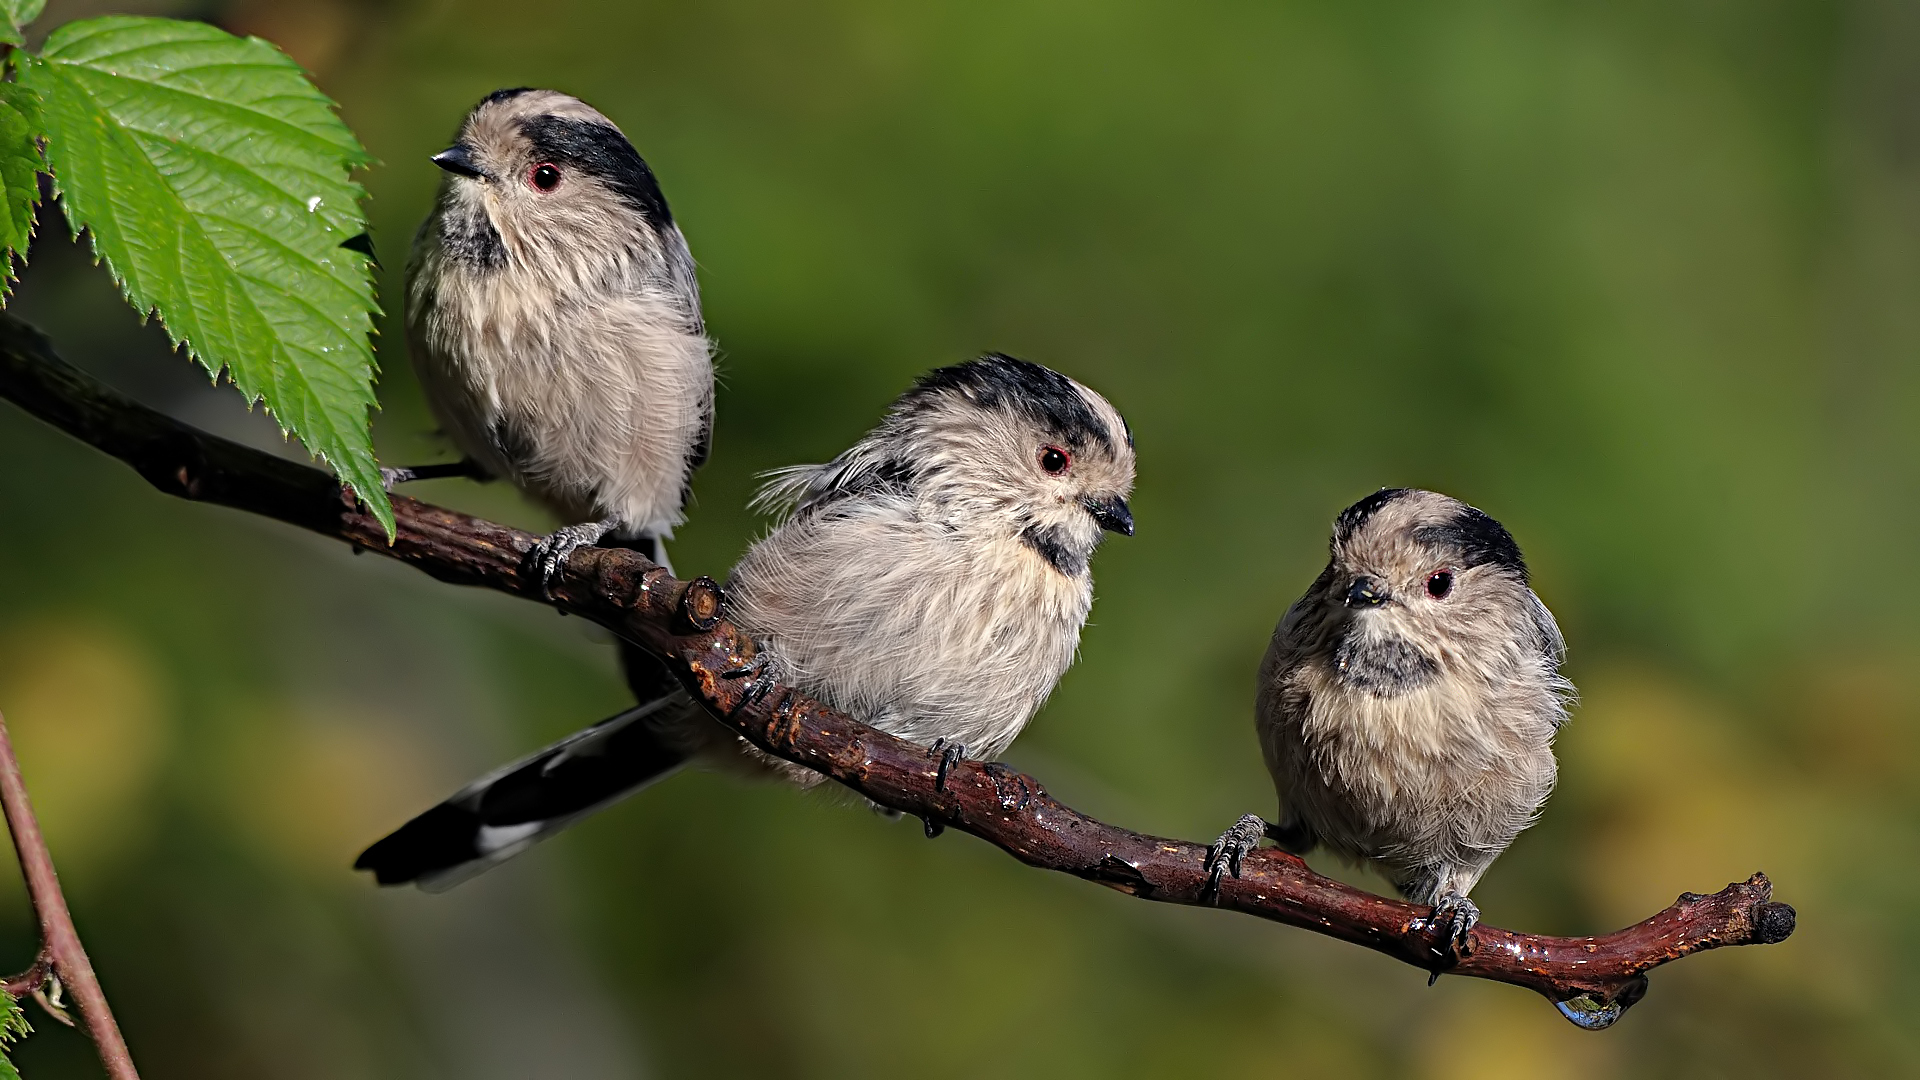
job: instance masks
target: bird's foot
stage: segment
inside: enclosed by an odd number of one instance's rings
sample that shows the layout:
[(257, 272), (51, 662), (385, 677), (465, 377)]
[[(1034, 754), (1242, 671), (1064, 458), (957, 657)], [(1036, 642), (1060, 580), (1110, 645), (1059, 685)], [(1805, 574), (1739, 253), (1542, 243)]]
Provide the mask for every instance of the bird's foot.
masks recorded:
[(609, 520), (564, 526), (538, 541), (528, 552), (526, 558), (537, 570), (543, 594), (548, 593), (561, 568), (572, 553), (583, 547), (593, 546), (615, 527), (616, 521)]
[(742, 687), (740, 699), (728, 711), (729, 718), (756, 704), (771, 691), (777, 680), (770, 676), (764, 655), (757, 655), (740, 666), (723, 671), (719, 675), (724, 680), (747, 680)]
[[(1480, 919), (1480, 911), (1465, 895), (1449, 892), (1441, 896), (1427, 919), (1415, 921), (1414, 929), (1425, 931), (1441, 931), (1447, 950), (1447, 955), (1455, 964), (1467, 957), (1471, 951), (1471, 932)], [(1437, 979), (1439, 971), (1433, 972), (1433, 979)]]
[(485, 480), (489, 477), (473, 459), (464, 459), (458, 462), (408, 467), (380, 467), (383, 488), (390, 491), (397, 485), (423, 480), (457, 477)]
[(938, 738), (928, 752), (940, 754), (940, 761), (936, 771), (935, 791), (944, 791), (948, 775), (954, 766), (967, 756), (967, 747), (956, 742), (950, 743), (944, 738)]
[(1230, 871), (1234, 878), (1240, 877), (1243, 856), (1256, 847), (1269, 830), (1269, 824), (1258, 815), (1248, 814), (1241, 818), (1218, 838), (1207, 850), (1205, 865), (1209, 877), (1202, 893), (1203, 900), (1216, 898), (1223, 875)]
[[(940, 760), (936, 769), (935, 784), (935, 791), (945, 791), (946, 779), (952, 768), (966, 757), (966, 747), (958, 743), (949, 743), (944, 737), (936, 739), (928, 752), (940, 754)], [(944, 832), (945, 824), (925, 816), (922, 820), (926, 838), (935, 839)]]

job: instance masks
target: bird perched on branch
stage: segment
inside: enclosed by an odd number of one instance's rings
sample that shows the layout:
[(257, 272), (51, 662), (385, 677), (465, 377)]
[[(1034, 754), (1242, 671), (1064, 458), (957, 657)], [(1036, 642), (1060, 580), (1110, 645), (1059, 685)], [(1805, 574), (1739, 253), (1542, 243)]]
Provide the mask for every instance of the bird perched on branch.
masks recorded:
[(1551, 613), (1530, 589), (1528, 571), (1512, 535), (1492, 517), (1444, 495), (1411, 489), (1384, 489), (1343, 510), (1334, 524), (1328, 565), (1276, 628), (1260, 674), (1255, 724), (1281, 807), (1275, 823), (1247, 814), (1208, 851), (1212, 885), (1266, 835), (1297, 855), (1321, 845), (1346, 858), (1371, 860), (1408, 900), (1435, 907), (1429, 925), (1444, 930), (1456, 956), (1463, 953), (1480, 914), (1467, 895), (1489, 866), (1538, 815), (1556, 780), (1552, 739), (1569, 714), (1573, 685), (1559, 674), (1565, 644)]
[[(776, 680), (884, 731), (941, 751), (946, 765), (964, 755), (990, 759), (1004, 751), (1044, 702), (1073, 659), (1092, 600), (1091, 557), (1107, 530), (1132, 535), (1133, 440), (1121, 416), (1101, 395), (1050, 369), (999, 354), (926, 374), (897, 400), (879, 426), (829, 464), (781, 469), (759, 496), (761, 506), (786, 510), (783, 520), (736, 564), (725, 592), (727, 616), (761, 645), (759, 678)], [(628, 649), (628, 676), (643, 704), (481, 779), (369, 848), (355, 863), (385, 885), (408, 882), (439, 889), (470, 877), (695, 758), (737, 762), (811, 787), (824, 777), (764, 754), (704, 713), (649, 655)]]
[[(713, 373), (692, 256), (650, 168), (611, 120), (576, 98), (550, 90), (512, 89), (489, 94), (466, 118), (453, 145), (431, 159), (446, 172), (435, 208), (417, 235), (408, 269), (406, 322), (412, 359), (434, 416), (467, 459), (460, 464), (384, 470), (389, 484), (437, 476), (504, 477), (553, 510), (565, 523), (532, 553), (546, 579), (572, 551), (607, 537), (661, 540), (681, 521), (692, 472), (706, 459), (712, 419)], [(636, 545), (662, 559), (657, 544)]]

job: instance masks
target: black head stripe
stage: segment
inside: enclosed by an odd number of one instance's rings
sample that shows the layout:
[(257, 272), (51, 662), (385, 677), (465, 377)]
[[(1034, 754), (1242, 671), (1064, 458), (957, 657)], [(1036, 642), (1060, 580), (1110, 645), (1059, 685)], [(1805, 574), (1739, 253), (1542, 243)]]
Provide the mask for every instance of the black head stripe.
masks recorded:
[(921, 378), (901, 399), (901, 407), (908, 411), (942, 395), (957, 394), (984, 409), (1017, 411), (1073, 449), (1083, 449), (1098, 440), (1113, 448), (1113, 437), (1089, 403), (1068, 378), (1046, 367), (1000, 354), (988, 354), (978, 359), (934, 370)]
[(527, 93), (534, 92), (534, 87), (520, 87), (499, 89), (489, 94), (478, 104), (476, 108), (512, 99)]
[(1336, 545), (1345, 543), (1378, 511), (1389, 503), (1409, 493), (1413, 489), (1403, 488), (1382, 488), (1350, 506), (1339, 514), (1334, 524), (1333, 541)]
[(1518, 576), (1521, 581), (1527, 581), (1528, 571), (1517, 543), (1505, 527), (1488, 515), (1472, 507), (1463, 507), (1452, 520), (1444, 524), (1424, 527), (1416, 531), (1416, 536), (1423, 542), (1447, 547), (1457, 552), (1461, 569), (1490, 564), (1500, 567)]
[(532, 147), (536, 159), (587, 173), (635, 207), (657, 228), (672, 224), (672, 217), (653, 172), (632, 145), (618, 130), (604, 123), (546, 115), (521, 120), (520, 129)]

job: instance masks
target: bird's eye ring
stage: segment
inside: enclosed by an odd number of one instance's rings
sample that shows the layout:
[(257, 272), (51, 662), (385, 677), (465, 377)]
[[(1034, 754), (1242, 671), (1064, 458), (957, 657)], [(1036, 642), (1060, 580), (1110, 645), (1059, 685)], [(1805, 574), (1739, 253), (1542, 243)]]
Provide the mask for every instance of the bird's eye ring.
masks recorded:
[(543, 162), (532, 167), (527, 174), (527, 183), (539, 192), (551, 192), (559, 186), (562, 176), (560, 169), (552, 163)]
[(1040, 448), (1037, 458), (1040, 468), (1049, 475), (1057, 476), (1065, 474), (1071, 466), (1071, 455), (1059, 446), (1047, 445)]
[(1436, 599), (1444, 598), (1449, 594), (1453, 586), (1455, 575), (1453, 571), (1448, 569), (1443, 569), (1430, 575), (1426, 583), (1426, 589), (1430, 596)]

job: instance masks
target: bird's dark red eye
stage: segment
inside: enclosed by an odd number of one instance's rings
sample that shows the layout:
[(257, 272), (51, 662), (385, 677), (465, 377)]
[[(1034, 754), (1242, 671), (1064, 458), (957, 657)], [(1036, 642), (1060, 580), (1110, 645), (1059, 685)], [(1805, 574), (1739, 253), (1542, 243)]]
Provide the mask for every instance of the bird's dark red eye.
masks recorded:
[(558, 167), (550, 163), (540, 163), (529, 170), (528, 183), (537, 190), (543, 192), (551, 192), (559, 186), (562, 176)]
[(1434, 573), (1427, 579), (1426, 588), (1430, 596), (1437, 599), (1446, 597), (1450, 592), (1454, 583), (1454, 573), (1449, 570), (1442, 570)]
[(1056, 446), (1048, 445), (1041, 448), (1038, 454), (1038, 464), (1046, 474), (1058, 476), (1065, 473), (1071, 466), (1071, 457), (1066, 451)]

